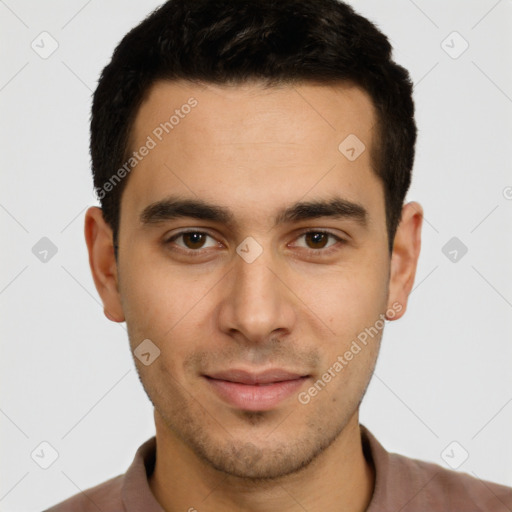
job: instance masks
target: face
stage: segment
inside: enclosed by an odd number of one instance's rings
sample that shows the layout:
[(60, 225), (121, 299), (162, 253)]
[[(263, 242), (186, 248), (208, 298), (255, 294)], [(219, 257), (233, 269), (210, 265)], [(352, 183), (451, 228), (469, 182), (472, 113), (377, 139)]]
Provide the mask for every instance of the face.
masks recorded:
[(304, 468), (329, 446), (350, 422), (357, 422), (357, 411), (374, 369), (386, 312), (398, 318), (406, 306), (391, 282), (383, 186), (372, 170), (371, 149), (375, 139), (375, 115), (371, 100), (360, 88), (349, 86), (302, 85), (264, 88), (258, 83), (234, 87), (158, 81), (140, 108), (133, 128), (131, 148), (140, 155), (122, 195), (118, 263), (112, 263), (114, 285), (101, 293), (110, 319), (126, 320), (132, 352), (145, 340), (147, 366), (135, 356), (139, 377), (168, 436), (183, 445), (205, 463), (228, 474), (249, 478), (275, 478)]

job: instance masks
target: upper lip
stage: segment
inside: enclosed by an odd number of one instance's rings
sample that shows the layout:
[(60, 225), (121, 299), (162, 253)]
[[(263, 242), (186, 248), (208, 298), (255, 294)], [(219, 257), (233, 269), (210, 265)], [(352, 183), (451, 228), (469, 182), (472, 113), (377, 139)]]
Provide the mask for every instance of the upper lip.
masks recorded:
[(293, 380), (307, 376), (308, 375), (287, 371), (287, 370), (275, 368), (256, 373), (240, 369), (233, 369), (212, 373), (205, 375), (207, 377), (215, 379), (251, 385), (260, 384), (265, 384), (284, 381)]

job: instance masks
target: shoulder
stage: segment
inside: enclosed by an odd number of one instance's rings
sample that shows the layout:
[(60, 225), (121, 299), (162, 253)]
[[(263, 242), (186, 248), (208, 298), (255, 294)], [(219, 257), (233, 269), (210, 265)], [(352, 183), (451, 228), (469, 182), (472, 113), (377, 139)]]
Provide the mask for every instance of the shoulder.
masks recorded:
[(415, 512), (419, 510), (455, 512), (512, 512), (512, 488), (485, 480), (469, 474), (447, 469), (437, 464), (408, 457), (400, 454), (388, 452), (365, 427), (361, 425), (361, 431), (365, 456), (373, 464), (375, 471), (375, 484), (373, 496), (367, 512), (399, 510), (403, 512)]
[[(414, 509), (414, 503), (421, 503), (433, 510), (473, 510), (481, 512), (510, 512), (512, 508), (512, 488), (485, 480), (480, 479), (467, 473), (450, 470), (436, 464), (410, 458), (396, 454), (390, 454), (391, 463), (398, 466), (397, 475), (410, 479), (415, 493), (411, 498), (410, 504), (403, 512)], [(395, 484), (400, 485), (400, 480)]]
[(136, 507), (132, 510), (155, 510), (162, 511), (151, 492), (148, 482), (148, 475), (153, 471), (156, 453), (156, 437), (154, 436), (140, 445), (136, 452), (134, 459), (126, 472), (79, 493), (45, 510), (44, 512), (96, 512), (100, 511), (111, 512), (126, 512), (126, 506)]
[(96, 512), (99, 510), (107, 510), (110, 512), (124, 512), (124, 508), (122, 502), (121, 492), (124, 475), (120, 475), (74, 495), (64, 501), (45, 510), (44, 512)]

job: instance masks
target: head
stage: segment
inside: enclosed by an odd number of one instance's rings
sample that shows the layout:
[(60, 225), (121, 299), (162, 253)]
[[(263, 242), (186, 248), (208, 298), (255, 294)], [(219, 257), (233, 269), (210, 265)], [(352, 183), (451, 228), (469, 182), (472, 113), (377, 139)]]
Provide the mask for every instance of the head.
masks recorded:
[[(421, 207), (403, 204), (411, 179), (416, 133), (411, 83), (406, 71), (391, 60), (391, 44), (374, 25), (337, 0), (285, 0), (278, 2), (263, 0), (170, 0), (124, 37), (103, 73), (94, 96), (91, 123), (91, 152), (95, 188), (101, 201), (101, 209), (91, 208), (86, 215), (86, 236), (95, 283), (111, 321), (126, 321), (132, 350), (149, 346), (151, 365), (135, 359), (142, 383), (155, 408), (156, 421), (196, 456), (221, 471), (245, 478), (276, 478), (306, 466), (330, 445), (356, 416), (375, 365), (385, 319), (398, 319), (405, 311), (420, 249)], [(212, 387), (212, 375), (235, 369), (257, 372), (271, 368), (285, 369), (304, 377), (295, 393), (273, 406), (237, 406), (227, 402)]]

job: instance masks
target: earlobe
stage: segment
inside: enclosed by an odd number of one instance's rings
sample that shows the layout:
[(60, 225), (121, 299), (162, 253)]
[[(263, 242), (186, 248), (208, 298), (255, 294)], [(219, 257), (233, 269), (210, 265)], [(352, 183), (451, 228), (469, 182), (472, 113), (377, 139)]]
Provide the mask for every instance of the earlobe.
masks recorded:
[(85, 214), (85, 222), (84, 231), (89, 257), (89, 262), (94, 282), (97, 290), (102, 300), (104, 307), (104, 314), (110, 320), (116, 322), (123, 322), (125, 319), (121, 304), (118, 287), (117, 272), (117, 264), (114, 253), (112, 230), (108, 224), (104, 221), (101, 208), (96, 207), (90, 207)]
[(388, 303), (388, 310), (395, 303), (401, 304), (401, 308), (393, 318), (387, 318), (390, 320), (395, 320), (401, 317), (405, 312), (409, 295), (413, 287), (421, 246), (421, 232), (423, 217), (423, 210), (420, 204), (416, 202), (410, 202), (403, 206), (401, 220), (396, 232), (391, 260)]

